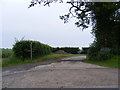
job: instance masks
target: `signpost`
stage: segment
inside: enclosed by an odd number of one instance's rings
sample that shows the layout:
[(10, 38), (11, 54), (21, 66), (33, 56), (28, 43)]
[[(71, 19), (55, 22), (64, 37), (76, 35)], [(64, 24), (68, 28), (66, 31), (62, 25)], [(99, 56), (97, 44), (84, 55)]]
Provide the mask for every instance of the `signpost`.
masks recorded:
[(109, 48), (101, 48), (100, 51), (110, 52), (112, 50)]

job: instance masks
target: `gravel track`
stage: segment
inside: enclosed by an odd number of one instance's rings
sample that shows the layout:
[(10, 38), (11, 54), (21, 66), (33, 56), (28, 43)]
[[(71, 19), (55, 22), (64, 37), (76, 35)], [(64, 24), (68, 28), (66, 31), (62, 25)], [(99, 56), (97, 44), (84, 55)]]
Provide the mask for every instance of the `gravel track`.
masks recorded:
[(3, 88), (42, 88), (117, 88), (118, 86), (118, 69), (105, 67), (100, 66), (86, 63), (82, 62), (83, 59), (87, 57), (85, 56), (73, 56), (75, 57), (64, 58), (50, 61), (38, 63), (23, 65), (16, 66), (12, 67), (3, 68), (2, 78), (3, 80), (2, 84)]

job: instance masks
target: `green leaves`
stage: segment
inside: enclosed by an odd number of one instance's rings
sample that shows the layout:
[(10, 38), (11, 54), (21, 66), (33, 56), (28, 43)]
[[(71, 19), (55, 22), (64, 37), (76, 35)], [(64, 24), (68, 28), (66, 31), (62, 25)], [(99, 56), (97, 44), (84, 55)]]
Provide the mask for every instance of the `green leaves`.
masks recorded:
[(60, 19), (64, 21), (64, 23), (67, 23), (69, 19), (69, 16), (71, 15), (67, 14), (63, 16), (60, 16)]

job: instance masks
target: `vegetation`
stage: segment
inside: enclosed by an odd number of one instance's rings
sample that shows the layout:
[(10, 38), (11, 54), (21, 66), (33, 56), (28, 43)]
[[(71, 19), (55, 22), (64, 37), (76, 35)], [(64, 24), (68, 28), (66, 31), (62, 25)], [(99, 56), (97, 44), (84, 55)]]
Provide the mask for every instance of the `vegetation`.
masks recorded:
[[(74, 23), (80, 28), (85, 29), (92, 25), (93, 26), (92, 31), (92, 33), (95, 37), (94, 43), (91, 46), (92, 50), (89, 50), (89, 59), (93, 59), (102, 56), (100, 50), (103, 48), (108, 48), (112, 51), (110, 53), (114, 55), (120, 55), (120, 46), (119, 48), (120, 42), (120, 36), (119, 38), (120, 29), (119, 31), (120, 25), (120, 1), (114, 2), (79, 2), (72, 0), (74, 1), (66, 2), (72, 6), (69, 9), (69, 13), (65, 14), (64, 16), (60, 16), (60, 20), (61, 18), (64, 22), (65, 23), (69, 21), (69, 18), (73, 17), (76, 18), (77, 22)], [(34, 5), (43, 3), (45, 5), (43, 6), (48, 5), (53, 2), (55, 1), (59, 1), (60, 0), (47, 1), (44, 2), (40, 0), (36, 0), (32, 1), (29, 7), (36, 6)]]
[(0, 48), (0, 68), (2, 65), (2, 60), (3, 60), (12, 56), (13, 54), (13, 53), (12, 49), (6, 49), (2, 48), (1, 50)]
[[(104, 57), (102, 57), (103, 55), (100, 50), (103, 48), (108, 48), (112, 51), (109, 53), (116, 55), (120, 55), (120, 46), (119, 48), (120, 42), (120, 38), (118, 34), (119, 33), (120, 33), (119, 27), (120, 29), (120, 3), (118, 2), (98, 2), (81, 2), (77, 3), (73, 2), (67, 2), (71, 4), (71, 8), (68, 10), (71, 12), (65, 15), (60, 17), (65, 23), (70, 18), (70, 14), (79, 20), (75, 23), (77, 26), (78, 27), (82, 27), (83, 29), (88, 28), (92, 23), (93, 29), (92, 28), (92, 33), (95, 37), (95, 40), (93, 44), (92, 44), (88, 54), (90, 58), (88, 59), (93, 59), (98, 58), (100, 59), (105, 57), (107, 56), (105, 56), (107, 52), (105, 53)], [(70, 11), (73, 10), (74, 10), (74, 14)]]
[(23, 61), (21, 59), (14, 56), (9, 57), (11, 58), (3, 59), (2, 63), (2, 67), (14, 66), (15, 65), (25, 64), (32, 63), (45, 61), (49, 60), (53, 60), (56, 59), (70, 56), (75, 56), (72, 54), (52, 54), (43, 56), (40, 57), (32, 59), (34, 60), (28, 59), (27, 59)]
[(89, 47), (82, 47), (82, 49), (80, 53), (81, 54), (88, 54)]
[[(50, 60), (61, 58), (69, 56), (73, 56), (73, 54), (51, 54), (52, 50), (52, 47), (49, 46), (36, 41), (32, 41), (20, 40), (22, 41), (17, 41), (13, 47), (13, 51), (12, 49), (6, 49), (2, 50), (5, 52), (3, 53), (4, 54), (0, 53), (5, 56), (7, 58), (3, 58), (0, 62), (1, 65), (0, 66), (5, 67), (17, 65), (24, 64), (32, 63), (36, 62), (40, 62)], [(32, 52), (33, 59), (32, 57), (32, 59), (30, 58), (31, 54), (31, 50)]]
[(53, 50), (51, 51), (55, 52), (59, 50), (63, 50), (68, 53), (74, 54), (78, 54), (79, 50), (80, 51), (78, 47), (61, 47), (63, 48), (56, 47), (58, 48), (53, 48)]
[(20, 41), (16, 42), (14, 46), (13, 45), (13, 49), (15, 56), (20, 58), (24, 60), (26, 59), (30, 59), (32, 55), (33, 58), (40, 57), (41, 56), (50, 54), (52, 52), (52, 48), (49, 46), (36, 41), (30, 41), (22, 40), (24, 41)]
[[(92, 32), (95, 37), (95, 40), (93, 44), (91, 46), (88, 55), (90, 58), (88, 59), (93, 60), (93, 59), (98, 60), (102, 60), (109, 59), (111, 56), (111, 54), (116, 55), (120, 55), (120, 46), (119, 48), (120, 42), (120, 38), (118, 34), (119, 33), (120, 33), (119, 27), (120, 29), (120, 3), (118, 2), (108, 2), (110, 3), (102, 2), (82, 2), (78, 3), (72, 2), (67, 2), (71, 4), (71, 8), (68, 10), (71, 12), (65, 15), (60, 17), (65, 23), (70, 17), (71, 14), (73, 17), (73, 12), (72, 14), (71, 10), (74, 10), (74, 17), (78, 19), (79, 20), (75, 23), (77, 26), (78, 27), (82, 27), (83, 29), (88, 28), (92, 23), (93, 27)], [(101, 52), (102, 47), (103, 48), (109, 48), (110, 50), (110, 52)]]
[(1, 51), (0, 52), (0, 56), (2, 56), (2, 58), (6, 58), (10, 57), (13, 53), (13, 50), (11, 49), (6, 49), (2, 48), (4, 49), (0, 49)]
[(83, 61), (85, 62), (98, 65), (108, 67), (116, 68), (120, 68), (120, 64), (119, 59), (120, 61), (120, 56), (115, 56), (111, 58), (106, 60), (99, 61), (94, 59), (95, 60), (89, 60), (87, 59)]
[[(119, 37), (120, 29), (119, 31), (120, 25), (120, 2), (97, 2), (79, 2), (75, 1), (77, 2), (66, 2), (71, 5), (70, 10), (69, 8), (69, 13), (63, 16), (60, 16), (60, 19), (64, 20), (65, 23), (68, 22), (68, 21), (70, 17), (74, 17), (79, 21), (75, 22), (76, 26), (82, 28), (82, 30), (87, 28), (92, 25), (93, 26), (92, 31), (92, 33), (95, 37), (95, 39), (88, 52), (88, 58), (90, 59), (85, 61), (88, 62), (100, 65), (114, 67), (119, 67), (117, 63), (120, 58), (120, 35)], [(40, 56), (46, 58), (42, 55), (46, 55), (51, 53), (51, 47), (47, 45), (34, 41), (19, 41), (21, 42), (16, 42), (16, 43), (13, 48), (14, 53), (16, 57), (11, 57), (10, 60), (4, 60), (3, 66), (4, 66), (6, 62), (12, 63), (12, 61), (14, 65), (14, 62), (19, 63), (23, 63), (37, 61), (35, 60), (29, 60), (31, 52), (31, 50), (30, 46), (32, 46), (32, 51), (33, 57), (38, 57)], [(54, 0), (50, 2), (49, 0), (48, 1), (40, 0), (34, 0), (33, 2), (32, 0), (30, 7), (31, 7), (37, 4), (41, 4), (42, 2), (46, 5), (48, 5), (54, 1), (58, 1), (59, 0)], [(78, 53), (78, 49), (68, 48), (54, 48), (53, 51), (55, 51), (61, 49), (69, 53)], [(100, 51), (105, 48), (111, 50), (109, 51)], [(19, 60), (18, 58), (15, 62), (13, 59), (17, 57), (19, 57)], [(21, 61), (21, 59), (22, 58), (26, 61)], [(44, 59), (46, 60), (48, 60), (49, 59)], [(43, 59), (42, 60), (39, 61), (42, 61)]]

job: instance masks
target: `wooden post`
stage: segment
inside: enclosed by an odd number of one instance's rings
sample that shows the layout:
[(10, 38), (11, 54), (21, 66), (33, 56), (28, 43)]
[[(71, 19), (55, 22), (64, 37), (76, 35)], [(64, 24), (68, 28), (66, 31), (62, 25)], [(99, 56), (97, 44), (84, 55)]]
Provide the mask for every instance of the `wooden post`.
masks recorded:
[(30, 45), (31, 50), (31, 54), (30, 55), (32, 61), (32, 41)]

